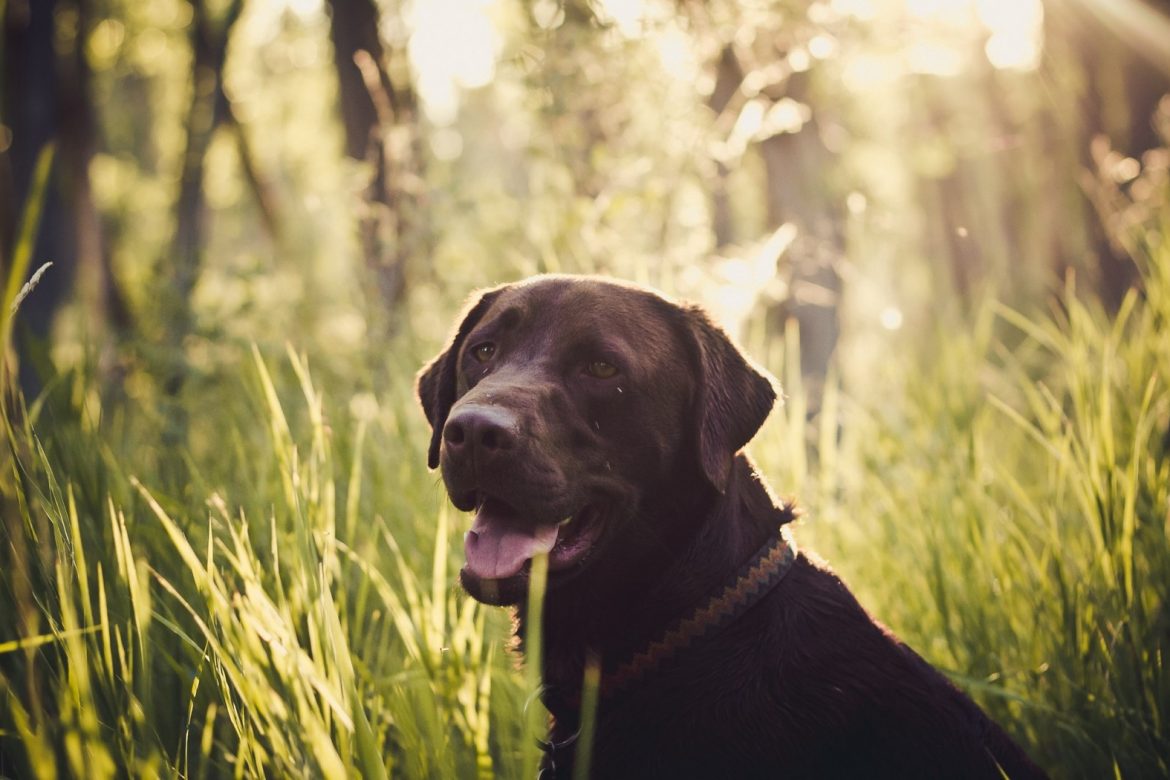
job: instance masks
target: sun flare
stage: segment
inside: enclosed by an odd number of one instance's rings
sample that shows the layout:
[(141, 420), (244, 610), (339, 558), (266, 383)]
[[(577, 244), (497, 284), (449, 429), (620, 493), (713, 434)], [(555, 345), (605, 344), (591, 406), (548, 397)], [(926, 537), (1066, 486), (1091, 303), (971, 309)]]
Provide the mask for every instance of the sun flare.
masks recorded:
[[(906, 13), (914, 21), (928, 25), (936, 30), (937, 38), (952, 39), (956, 36), (985, 37), (984, 52), (989, 62), (995, 67), (1001, 69), (1031, 70), (1038, 66), (1041, 51), (1043, 28), (1043, 8), (1040, 0), (904, 0)], [(947, 58), (947, 54), (939, 53), (940, 58)]]

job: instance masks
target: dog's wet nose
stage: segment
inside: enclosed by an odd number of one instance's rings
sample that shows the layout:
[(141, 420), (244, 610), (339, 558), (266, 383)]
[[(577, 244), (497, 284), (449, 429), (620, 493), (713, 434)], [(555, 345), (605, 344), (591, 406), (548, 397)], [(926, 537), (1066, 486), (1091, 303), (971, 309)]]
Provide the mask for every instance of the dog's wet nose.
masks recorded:
[(517, 439), (518, 422), (513, 414), (497, 407), (479, 406), (469, 406), (454, 412), (447, 421), (443, 431), (443, 438), (449, 452), (479, 459), (490, 458), (514, 449)]

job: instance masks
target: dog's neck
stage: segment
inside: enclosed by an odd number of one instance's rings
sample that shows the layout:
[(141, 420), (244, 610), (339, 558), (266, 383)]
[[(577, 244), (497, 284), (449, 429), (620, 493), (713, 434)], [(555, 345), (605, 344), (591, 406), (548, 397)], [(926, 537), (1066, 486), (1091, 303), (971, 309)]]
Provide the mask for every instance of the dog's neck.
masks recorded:
[[(693, 495), (678, 496), (661, 511), (674, 515), (630, 520), (669, 531), (665, 538), (649, 540), (641, 551), (633, 546), (607, 555), (607, 570), (590, 581), (550, 590), (545, 599), (543, 680), (553, 699), (572, 700), (579, 695), (586, 654), (595, 652), (604, 664), (618, 662), (661, 636), (670, 625), (727, 584), (728, 572), (735, 572), (783, 524), (794, 518), (794, 510), (786, 504), (777, 504), (745, 456), (738, 455), (725, 493), (720, 494), (698, 481)], [(524, 638), (524, 607), (518, 609), (517, 637)]]

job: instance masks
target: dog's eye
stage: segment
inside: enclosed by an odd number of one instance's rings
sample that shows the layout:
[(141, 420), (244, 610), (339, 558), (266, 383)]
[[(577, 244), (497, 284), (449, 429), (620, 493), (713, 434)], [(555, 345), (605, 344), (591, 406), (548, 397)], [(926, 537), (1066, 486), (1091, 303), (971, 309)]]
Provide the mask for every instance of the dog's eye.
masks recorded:
[(591, 376), (596, 378), (605, 379), (611, 378), (618, 373), (618, 369), (614, 366), (604, 361), (593, 361), (586, 365), (586, 373)]
[(485, 342), (472, 348), (472, 355), (479, 363), (485, 363), (491, 359), (494, 355), (497, 347), (491, 342)]

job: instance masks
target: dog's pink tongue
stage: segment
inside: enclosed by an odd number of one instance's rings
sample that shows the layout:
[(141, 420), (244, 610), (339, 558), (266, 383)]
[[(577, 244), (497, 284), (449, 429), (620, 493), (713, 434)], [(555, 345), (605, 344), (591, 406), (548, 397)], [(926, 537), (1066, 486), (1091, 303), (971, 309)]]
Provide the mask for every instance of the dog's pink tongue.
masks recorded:
[(489, 499), (478, 509), (472, 528), (465, 537), (465, 556), (468, 570), (481, 579), (501, 579), (513, 576), (519, 573), (525, 562), (540, 553), (550, 551), (556, 542), (558, 530), (556, 523), (534, 526), (520, 518), (510, 507)]

